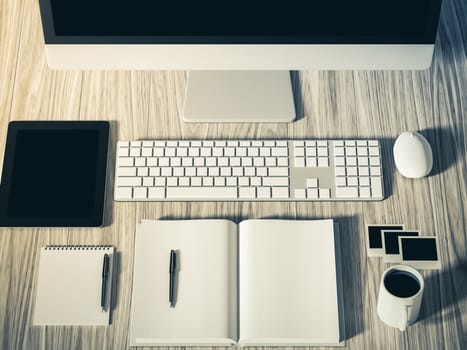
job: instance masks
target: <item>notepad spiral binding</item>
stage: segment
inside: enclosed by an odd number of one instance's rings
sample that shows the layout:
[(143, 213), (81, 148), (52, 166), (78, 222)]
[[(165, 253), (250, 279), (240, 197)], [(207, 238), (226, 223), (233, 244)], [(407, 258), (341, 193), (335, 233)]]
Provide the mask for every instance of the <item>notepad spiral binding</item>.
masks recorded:
[(44, 250), (105, 250), (110, 249), (113, 247), (110, 245), (47, 245)]

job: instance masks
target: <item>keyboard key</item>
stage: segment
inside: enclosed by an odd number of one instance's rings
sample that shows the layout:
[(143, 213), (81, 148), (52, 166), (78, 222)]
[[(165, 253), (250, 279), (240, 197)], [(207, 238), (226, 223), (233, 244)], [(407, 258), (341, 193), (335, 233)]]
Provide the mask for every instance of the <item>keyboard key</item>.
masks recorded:
[(154, 180), (154, 186), (157, 187), (165, 187), (166, 185), (166, 178), (164, 177), (156, 177)]
[(286, 157), (278, 157), (277, 160), (277, 166), (288, 166), (289, 162), (288, 164), (288, 158)]
[(149, 174), (149, 169), (145, 167), (141, 167), (137, 168), (137, 176), (142, 177), (148, 176)]
[[(257, 168), (256, 169), (256, 175), (259, 176), (268, 176), (268, 169), (265, 167), (259, 167)], [(284, 169), (283, 167), (282, 169)]]
[(289, 191), (288, 187), (273, 187), (272, 190), (272, 198), (282, 198), (287, 199), (289, 196)]
[(140, 148), (136, 148), (132, 147), (131, 149), (130, 147), (130, 156), (135, 157), (140, 157), (141, 155), (141, 150)]
[(165, 149), (165, 156), (168, 157), (174, 157), (176, 154), (176, 149), (172, 147), (170, 147)]
[(249, 149), (248, 147), (247, 153), (249, 157), (257, 157), (259, 155), (259, 151), (258, 148), (254, 148), (250, 147)]
[(206, 200), (211, 199), (237, 199), (237, 189), (232, 187), (167, 187), (167, 198), (172, 199), (202, 199)]
[(352, 157), (350, 156), (346, 158), (346, 165), (349, 166), (355, 166), (357, 165), (357, 161), (356, 157)]
[(346, 168), (347, 172), (347, 175), (350, 176), (357, 176), (357, 167), (348, 167)]
[(360, 156), (367, 156), (368, 154), (368, 149), (365, 147), (358, 147), (357, 150), (357, 155)]
[(138, 199), (145, 199), (147, 198), (148, 190), (146, 187), (137, 187), (133, 189), (133, 198)]
[(306, 190), (307, 194), (307, 198), (312, 199), (318, 199), (319, 197), (319, 193), (317, 188), (310, 188)]
[(260, 198), (271, 198), (271, 188), (269, 187), (258, 187), (257, 190), (257, 197)]
[(289, 182), (289, 178), (287, 177), (264, 177), (263, 180), (263, 186), (288, 186)]
[(273, 148), (271, 153), (273, 157), (274, 156), (287, 156), (288, 154), (288, 148), (286, 147), (276, 147), (278, 148)]
[(346, 180), (346, 178), (344, 177), (336, 177), (335, 179), (335, 183), (337, 187), (342, 187), (347, 185)]
[(262, 185), (261, 177), (250, 177), (250, 185), (253, 186), (258, 187)]
[(294, 141), (294, 147), (304, 147), (305, 143), (304, 141)]
[(152, 155), (152, 148), (143, 148), (141, 154), (142, 156), (147, 157), (151, 157)]
[(379, 167), (372, 167), (371, 166), (370, 171), (371, 176), (379, 176), (381, 175), (381, 171)]
[(127, 147), (121, 147), (119, 146), (117, 154), (118, 157), (128, 157), (129, 155), (129, 148)]
[[(189, 186), (190, 184), (189, 178), (187, 177), (180, 177), (179, 176), (178, 181), (179, 186)], [(144, 186), (144, 183), (143, 184)]]
[(382, 184), (381, 177), (371, 177), (371, 188), (372, 196), (377, 198), (382, 197)]
[(232, 175), (232, 168), (228, 167), (222, 167), (220, 170), (220, 174), (221, 176), (225, 176), (227, 177)]
[(215, 177), (214, 180), (214, 186), (223, 186), (223, 188), (226, 184), (225, 177)]
[(234, 167), (238, 167), (241, 166), (241, 158), (239, 157), (234, 157), (230, 158), (230, 166)]
[(178, 178), (176, 177), (168, 177), (167, 180), (167, 186), (174, 187), (178, 186)]
[(116, 187), (115, 189), (114, 198), (117, 199), (123, 200), (128, 199), (132, 199), (132, 191), (133, 191), (132, 187)]
[(134, 158), (128, 157), (121, 157), (123, 158), (118, 158), (118, 163), (117, 161), (118, 166), (123, 167), (129, 167), (134, 166)]
[(334, 162), (335, 166), (345, 166), (345, 158), (343, 157), (338, 157), (334, 159)]
[(319, 147), (318, 150), (318, 156), (321, 157), (326, 157), (328, 156), (328, 152), (327, 148)]
[(370, 178), (368, 177), (360, 177), (359, 180), (359, 185), (362, 186), (370, 186)]
[(307, 157), (306, 160), (306, 167), (316, 167), (318, 166), (318, 162), (316, 158), (314, 157)]
[(239, 198), (246, 199), (252, 199), (256, 198), (256, 189), (253, 187), (243, 187), (239, 188)]
[(117, 175), (118, 177), (125, 176), (136, 176), (137, 168), (131, 167), (121, 167), (117, 168)]
[(313, 188), (318, 187), (318, 179), (316, 178), (308, 178), (306, 181), (306, 187), (309, 188)]
[(329, 166), (329, 162), (328, 158), (320, 157), (318, 159), (318, 167), (327, 167)]
[(359, 176), (368, 176), (369, 174), (369, 168), (367, 167), (360, 167), (362, 166), (358, 167), (358, 172)]
[(172, 176), (172, 168), (166, 167), (162, 168), (161, 169), (161, 176), (166, 176), (164, 177), (171, 176)]
[(213, 185), (213, 177), (203, 177), (202, 180), (202, 186), (205, 187), (212, 187)]
[(344, 147), (338, 147), (334, 148), (334, 156), (344, 156), (345, 154)]
[(237, 184), (237, 178), (235, 177), (227, 177), (226, 180), (226, 186), (235, 186), (236, 188)]
[(324, 199), (329, 199), (330, 197), (330, 189), (328, 188), (323, 188), (319, 189), (319, 198)]
[(370, 198), (370, 188), (368, 187), (361, 187), (360, 190), (360, 197), (363, 198)]
[(378, 166), (380, 165), (380, 161), (379, 157), (370, 157), (369, 160), (370, 165), (373, 166)]
[(346, 175), (346, 171), (345, 167), (336, 167), (335, 170), (335, 175), (338, 176), (344, 176)]
[(348, 176), (347, 181), (348, 186), (357, 187), (358, 185), (358, 177), (349, 177)]
[[(278, 167), (274, 168), (268, 168), (268, 172), (269, 176), (288, 176), (289, 174), (289, 169), (285, 167)], [(265, 174), (264, 176), (266, 176)]]
[(295, 189), (295, 198), (300, 199), (305, 199), (306, 197), (306, 190), (304, 189)]
[(195, 187), (197, 186), (199, 186), (197, 187), (202, 186), (202, 178), (200, 177), (191, 177), (190, 180), (191, 186)]
[(240, 177), (239, 179), (238, 177), (238, 182), (239, 186), (250, 186), (250, 182), (249, 177)]
[(117, 187), (121, 187), (132, 186), (130, 187), (137, 186), (141, 186), (142, 182), (142, 179), (139, 177), (117, 177), (117, 181), (116, 185)]
[(316, 157), (317, 155), (317, 153), (316, 148), (312, 147), (307, 147), (306, 150), (306, 156), (311, 157)]
[(139, 167), (146, 166), (146, 158), (138, 157), (139, 158), (135, 158), (135, 166)]
[(305, 156), (305, 149), (303, 148), (295, 148), (294, 151), (294, 156), (298, 157), (302, 157)]
[(339, 198), (358, 198), (358, 187), (336, 187), (336, 197)]
[(305, 167), (305, 159), (302, 157), (298, 158), (294, 158), (294, 166), (297, 167)]
[(199, 157), (200, 155), (200, 149), (198, 148), (189, 148), (188, 151), (188, 155), (191, 157)]

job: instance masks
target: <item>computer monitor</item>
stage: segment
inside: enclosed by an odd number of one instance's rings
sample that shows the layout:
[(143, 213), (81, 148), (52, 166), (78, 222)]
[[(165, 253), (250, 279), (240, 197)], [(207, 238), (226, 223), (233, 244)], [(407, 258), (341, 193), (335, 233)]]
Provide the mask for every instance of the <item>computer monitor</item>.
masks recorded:
[(289, 70), (374, 70), (427, 69), (431, 63), (438, 24), (441, 0), (290, 0), (286, 1), (246, 0), (225, 1), (203, 0), (197, 1), (177, 0), (39, 0), (48, 62), (50, 67), (58, 69), (126, 69), (137, 70), (190, 69), (183, 119), (189, 121), (290, 121), (295, 117)]

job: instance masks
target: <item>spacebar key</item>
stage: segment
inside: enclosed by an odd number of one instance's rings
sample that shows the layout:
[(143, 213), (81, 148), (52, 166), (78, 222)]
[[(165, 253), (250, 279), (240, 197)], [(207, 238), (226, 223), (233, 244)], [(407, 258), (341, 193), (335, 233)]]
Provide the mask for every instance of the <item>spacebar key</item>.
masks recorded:
[(166, 199), (205, 199), (207, 200), (212, 199), (237, 199), (237, 187), (167, 187)]

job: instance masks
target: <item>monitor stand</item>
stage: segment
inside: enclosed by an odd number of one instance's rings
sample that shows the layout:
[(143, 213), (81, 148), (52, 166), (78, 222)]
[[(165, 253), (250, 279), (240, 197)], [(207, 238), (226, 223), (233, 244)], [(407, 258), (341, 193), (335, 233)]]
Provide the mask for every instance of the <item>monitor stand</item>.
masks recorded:
[(190, 71), (188, 80), (183, 115), (184, 122), (243, 122), (268, 122), (272, 123), (285, 122), (292, 122), (295, 117), (294, 101), (290, 75), (290, 71)]

